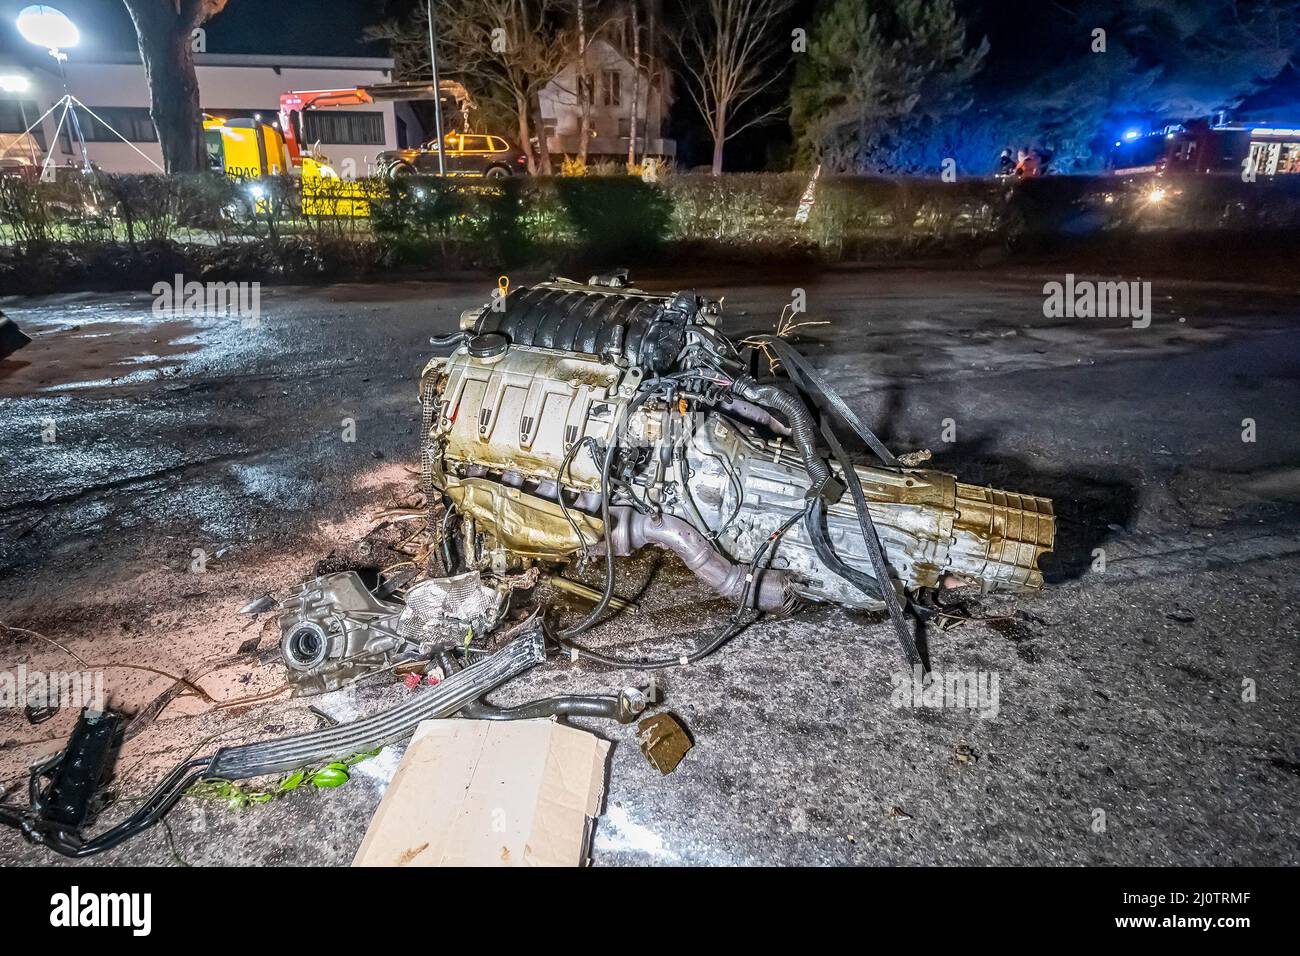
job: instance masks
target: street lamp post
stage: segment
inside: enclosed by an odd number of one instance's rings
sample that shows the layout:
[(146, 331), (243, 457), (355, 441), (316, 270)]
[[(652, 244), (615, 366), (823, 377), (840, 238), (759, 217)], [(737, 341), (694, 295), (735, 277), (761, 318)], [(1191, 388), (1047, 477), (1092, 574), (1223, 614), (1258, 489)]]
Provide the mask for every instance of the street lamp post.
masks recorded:
[(444, 151), (445, 145), (443, 136), (438, 63), (436, 45), (436, 35), (432, 0), (427, 1), (429, 39), (433, 85), (434, 89), (434, 111), (435, 133), (438, 144), (438, 163), (440, 176), (445, 176), (446, 172)]

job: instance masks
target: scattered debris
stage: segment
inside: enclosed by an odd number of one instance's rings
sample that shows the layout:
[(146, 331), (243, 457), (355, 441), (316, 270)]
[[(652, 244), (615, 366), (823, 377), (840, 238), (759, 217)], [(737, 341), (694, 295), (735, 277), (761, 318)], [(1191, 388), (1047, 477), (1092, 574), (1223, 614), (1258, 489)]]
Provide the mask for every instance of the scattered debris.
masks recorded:
[(689, 750), (694, 746), (694, 742), (686, 728), (674, 714), (666, 712), (643, 719), (638, 725), (637, 735), (641, 751), (651, 765), (663, 775), (673, 772)]
[(265, 594), (251, 601), (242, 607), (239, 611), (240, 614), (255, 615), (274, 609), (278, 603), (274, 597), (269, 594)]
[(920, 449), (912, 452), (900, 454), (898, 457), (899, 464), (907, 468), (915, 468), (932, 459), (932, 452), (928, 449)]
[(27, 721), (34, 726), (43, 723), (56, 715), (59, 708), (48, 702), (35, 703), (29, 700), (24, 707), (24, 715)]
[[(106, 801), (105, 787), (111, 778), (114, 760), (122, 742), (125, 716), (114, 712), (97, 713), (87, 709), (81, 713), (64, 750), (32, 768), (32, 791), (34, 808), (51, 824), (75, 832), (98, 813)], [(42, 780), (47, 782), (42, 788), (38, 782)]]
[(446, 578), (430, 578), (408, 586), (403, 600), (379, 598), (354, 570), (324, 575), (303, 583), (280, 602), (281, 650), (295, 694), (312, 694), (335, 690), (367, 674), (416, 660), (428, 660), (439, 651), (465, 646), (467, 637), (484, 636), (494, 630), (506, 610), (508, 592), (483, 585), (479, 571), (472, 571)]
[[(732, 343), (719, 329), (720, 303), (689, 293), (655, 295), (628, 287), (625, 275), (504, 290), (501, 301), (462, 315), (462, 332), (433, 341), (454, 351), (431, 361), (422, 373), (421, 489), (375, 514), (378, 524), (361, 540), (332, 552), (282, 600), (267, 593), (245, 604), (241, 614), (277, 614), (288, 684), (238, 701), (216, 701), (192, 678), (136, 664), (87, 664), (60, 643), (17, 627), (3, 630), (43, 639), (89, 669), (125, 667), (171, 678), (173, 684), (124, 729), (129, 738), (185, 691), (218, 708), (262, 700), (291, 689), (295, 696), (328, 692), (381, 673), (410, 689), (395, 706), (361, 719), (280, 738), (230, 746), (178, 763), (128, 817), (94, 838), (82, 833), (99, 809), (123, 731), (121, 715), (82, 715), (63, 755), (33, 770), (30, 807), (0, 806), (0, 822), (20, 829), (27, 839), (74, 858), (98, 853), (155, 824), (186, 793), (219, 799), (236, 808), (268, 802), (303, 785), (339, 787), (356, 761), (416, 734), (356, 856), (356, 865), (578, 865), (586, 861), (593, 817), (599, 812), (609, 743), (561, 722), (574, 717), (633, 723), (659, 700), (656, 687), (623, 686), (616, 695), (560, 695), (506, 707), (487, 702), (486, 695), (546, 659), (548, 639), (576, 661), (647, 671), (693, 663), (720, 648), (761, 612), (794, 613), (807, 601), (889, 612), (905, 657), (919, 667), (920, 653), (904, 616), (905, 602), (943, 628), (971, 620), (1011, 625), (1014, 614), (990, 615), (993, 602), (1043, 585), (1037, 561), (1054, 543), (1055, 521), (1049, 500), (965, 484), (952, 475), (920, 469), (928, 449), (895, 458), (787, 340), (808, 323), (783, 314), (774, 333)], [(609, 612), (636, 612), (636, 603), (614, 596), (614, 561), (649, 545), (673, 551), (704, 581), (738, 606), (727, 625), (690, 652), (659, 659), (614, 657), (572, 642)], [(663, 775), (673, 772), (695, 743), (676, 714), (662, 712), (639, 720), (637, 742), (648, 762)], [(534, 589), (542, 583), (593, 605), (578, 622), (554, 631), (536, 608)], [(855, 465), (830, 427), (836, 418), (877, 453), (879, 467)], [(606, 583), (597, 589), (561, 574), (603, 553)], [(0, 316), (0, 344), (30, 341)], [(287, 774), (271, 789), (246, 789), (238, 781)], [(269, 617), (235, 656), (256, 655)], [(962, 765), (980, 759), (965, 743), (953, 756)]]
[(267, 803), (306, 784), (323, 789), (331, 789), (342, 785), (350, 779), (350, 768), (363, 761), (379, 755), (383, 748), (377, 748), (366, 753), (354, 755), (339, 761), (333, 761), (318, 769), (293, 771), (268, 790), (247, 789), (229, 780), (219, 779), (204, 780), (195, 784), (186, 792), (186, 796), (204, 799), (214, 799), (225, 803), (231, 809), (243, 809), (255, 804)]
[(314, 705), (309, 705), (308, 711), (318, 718), (324, 726), (329, 727), (337, 726), (340, 722), (337, 718), (333, 717)]
[[(238, 781), (342, 761), (353, 755), (406, 740), (423, 720), (448, 716), (546, 659), (543, 638), (535, 618), (523, 623), (509, 644), (452, 675), (438, 685), (391, 708), (353, 722), (281, 738), (223, 747), (206, 756), (193, 756), (176, 765), (126, 819), (95, 837), (86, 837), (82, 826), (92, 822), (101, 788), (111, 770), (114, 749), (89, 747), (101, 738), (86, 734), (80, 721), (64, 753), (32, 770), (33, 802), (24, 809), (0, 804), (0, 824), (17, 827), (26, 839), (70, 857), (86, 857), (111, 848), (157, 823), (197, 781), (215, 779)], [(77, 771), (59, 791), (75, 790), (79, 800), (71, 805), (86, 811), (71, 828), (56, 811), (56, 803), (40, 795), (39, 780), (56, 771), (66, 757)]]
[(502, 722), (461, 719), (453, 721), (426, 721), (416, 730), (354, 859), (353, 866), (580, 866), (587, 863), (594, 820), (602, 809), (609, 742), (589, 733), (548, 720)]

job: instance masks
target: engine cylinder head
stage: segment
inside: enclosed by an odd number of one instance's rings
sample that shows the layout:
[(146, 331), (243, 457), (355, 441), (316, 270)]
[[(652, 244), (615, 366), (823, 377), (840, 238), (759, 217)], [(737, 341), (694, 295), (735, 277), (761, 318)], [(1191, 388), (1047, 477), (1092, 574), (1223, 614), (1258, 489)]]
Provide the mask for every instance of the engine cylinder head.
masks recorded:
[(624, 360), (647, 371), (658, 373), (670, 369), (685, 344), (685, 330), (700, 311), (700, 298), (688, 292), (669, 296), (651, 294), (634, 289), (585, 286), (564, 280), (514, 289), (505, 298), (483, 306), (470, 328), (478, 336), (502, 336), (514, 346), (546, 348)]

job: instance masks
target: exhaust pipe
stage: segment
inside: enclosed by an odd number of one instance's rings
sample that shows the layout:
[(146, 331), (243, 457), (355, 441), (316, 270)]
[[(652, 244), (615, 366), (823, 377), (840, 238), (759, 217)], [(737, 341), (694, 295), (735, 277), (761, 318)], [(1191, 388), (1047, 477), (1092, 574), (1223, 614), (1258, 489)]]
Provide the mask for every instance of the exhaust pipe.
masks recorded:
[[(646, 515), (624, 505), (610, 508), (612, 525), (611, 542), (616, 556), (624, 557), (649, 544), (674, 552), (682, 559), (689, 569), (714, 590), (733, 602), (739, 603), (745, 591), (748, 568), (731, 562), (714, 548), (705, 536), (683, 519), (669, 515)], [(756, 580), (750, 585), (747, 605), (765, 611), (774, 612), (782, 610), (788, 602), (787, 584), (789, 576), (787, 572), (778, 570), (755, 570)]]

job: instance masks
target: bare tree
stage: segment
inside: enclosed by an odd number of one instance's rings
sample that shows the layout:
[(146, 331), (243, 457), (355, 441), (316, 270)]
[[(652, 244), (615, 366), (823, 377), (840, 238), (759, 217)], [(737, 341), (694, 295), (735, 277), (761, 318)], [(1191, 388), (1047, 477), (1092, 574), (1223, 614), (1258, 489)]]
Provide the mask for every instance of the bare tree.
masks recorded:
[(123, 0), (133, 20), (150, 91), (152, 119), (157, 130), (165, 167), (168, 172), (193, 172), (205, 169), (200, 100), (194, 62), (194, 31), (226, 7), (228, 0)]
[[(442, 0), (438, 14), (440, 71), (461, 80), (477, 97), (488, 96), (508, 108), (515, 118), (520, 146), (528, 155), (530, 173), (550, 174), (551, 166), (545, 131), (540, 120), (539, 93), (575, 55), (574, 35), (561, 28), (561, 15), (569, 0)], [(430, 75), (427, 13), (420, 7), (408, 21), (392, 21), (367, 31), (368, 38), (387, 40), (406, 80)], [(536, 148), (531, 143), (535, 132), (539, 141)]]
[[(595, 82), (590, 63), (590, 49), (593, 42), (621, 22), (610, 8), (601, 4), (600, 0), (595, 0), (588, 9), (589, 0), (574, 0), (577, 31), (576, 45), (578, 58), (576, 89), (572, 90), (561, 86), (562, 91), (573, 96), (579, 108), (579, 158), (584, 167), (588, 159), (592, 134), (592, 108), (594, 104)], [(589, 15), (595, 13), (594, 19)]]
[(673, 39), (686, 71), (686, 88), (700, 111), (713, 140), (712, 174), (717, 175), (722, 172), (724, 143), (745, 129), (780, 113), (780, 104), (737, 123), (736, 118), (752, 100), (779, 80), (784, 71), (777, 63), (780, 53), (791, 49), (773, 32), (792, 5), (792, 0), (701, 0), (691, 8), (681, 34)]
[(638, 0), (629, 0), (631, 36), (631, 60), (633, 68), (633, 78), (627, 162), (630, 170), (636, 164), (637, 156), (638, 115), (641, 86), (642, 67), (641, 60), (640, 28), (638, 14)]

